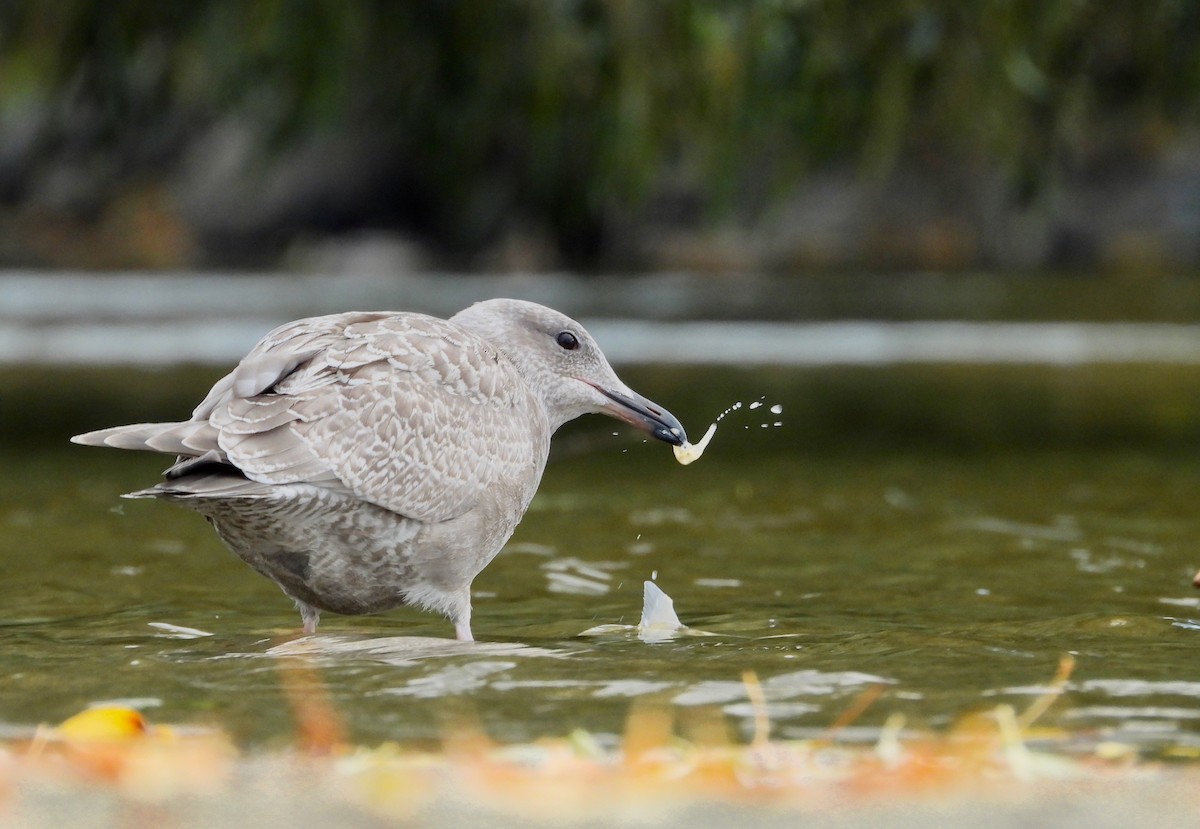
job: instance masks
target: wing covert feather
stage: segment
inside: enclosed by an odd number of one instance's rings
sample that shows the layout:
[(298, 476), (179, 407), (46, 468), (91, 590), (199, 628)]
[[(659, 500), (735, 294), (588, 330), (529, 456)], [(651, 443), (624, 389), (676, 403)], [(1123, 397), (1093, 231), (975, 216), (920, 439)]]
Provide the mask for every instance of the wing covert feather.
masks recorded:
[[(416, 314), (345, 314), (299, 321), (269, 334), (225, 380), (220, 381), (196, 413), (208, 405), (221, 452), (251, 479), (263, 483), (322, 482), (336, 480), (359, 497), (396, 512), (425, 521), (446, 520), (468, 511), (492, 484), (524, 474), (549, 442), (549, 427), (534, 398), (512, 364), (485, 341), (449, 322)], [(238, 396), (238, 375), (255, 378), (247, 387), (265, 386), (250, 397)], [(297, 361), (272, 349), (298, 350), (306, 356)], [(280, 377), (259, 368), (289, 367)]]

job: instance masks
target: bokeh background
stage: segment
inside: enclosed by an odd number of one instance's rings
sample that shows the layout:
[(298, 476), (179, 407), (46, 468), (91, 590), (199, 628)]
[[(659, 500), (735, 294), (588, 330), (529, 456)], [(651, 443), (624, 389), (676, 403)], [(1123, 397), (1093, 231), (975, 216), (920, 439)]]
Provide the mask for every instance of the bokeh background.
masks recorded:
[(817, 0), (637, 2), (633, 0), (382, 2), (367, 0), (10, 0), (0, 5), (0, 266), (51, 268), (334, 268), (367, 237), (389, 264), (497, 270), (593, 269), (812, 270), (996, 269), (1158, 274), (1194, 269), (1200, 261), (1200, 7), (1194, 0), (1102, 2), (1095, 0)]

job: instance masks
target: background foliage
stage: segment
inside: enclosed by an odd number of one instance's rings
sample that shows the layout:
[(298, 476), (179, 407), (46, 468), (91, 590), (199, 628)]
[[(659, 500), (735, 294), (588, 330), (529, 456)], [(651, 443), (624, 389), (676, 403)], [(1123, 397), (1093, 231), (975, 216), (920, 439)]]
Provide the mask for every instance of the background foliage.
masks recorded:
[(250, 178), (315, 140), (346, 147), (364, 170), (356, 192), (255, 229), (279, 237), (305, 227), (329, 230), (380, 224), (415, 231), (449, 252), (478, 252), (517, 223), (540, 228), (573, 261), (590, 262), (619, 247), (619, 237), (650, 214), (686, 224), (731, 220), (751, 224), (795, 191), (814, 169), (841, 164), (866, 188), (886, 181), (899, 168), (914, 165), (950, 181), (988, 180), (1002, 206), (1045, 202), (1074, 179), (1153, 162), (1200, 123), (1200, 5), (1194, 0), (1095, 1), (1083, 0), (803, 0), (638, 2), (631, 0), (385, 2), (381, 0), (31, 1), (0, 4), (0, 201), (12, 208), (34, 205), (78, 216), (96, 215), (130, 181), (168, 177), (199, 156), (196, 148), (234, 123), (244, 150), (235, 167)]

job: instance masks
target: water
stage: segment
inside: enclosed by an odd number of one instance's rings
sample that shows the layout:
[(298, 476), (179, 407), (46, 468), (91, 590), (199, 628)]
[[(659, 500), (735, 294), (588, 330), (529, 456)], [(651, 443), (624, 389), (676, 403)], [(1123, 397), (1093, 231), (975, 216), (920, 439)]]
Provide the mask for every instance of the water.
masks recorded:
[[(703, 459), (684, 469), (665, 447), (593, 418), (564, 429), (537, 499), (509, 547), (477, 580), (473, 625), (480, 647), (429, 641), (453, 635), (448, 621), (408, 609), (360, 619), (325, 614), (318, 638), (294, 642), (300, 619), (283, 594), (223, 549), (201, 517), (165, 504), (122, 501), (116, 495), (150, 483), (164, 463), (151, 456), (71, 446), (64, 439), (73, 430), (183, 413), (216, 376), (208, 370), (153, 372), (7, 371), (0, 378), (14, 405), (4, 410), (6, 442), (0, 450), (0, 628), (6, 665), (0, 683), (0, 721), (18, 731), (103, 700), (129, 700), (157, 721), (220, 725), (249, 745), (278, 746), (294, 736), (279, 671), (298, 660), (315, 665), (355, 740), (434, 741), (454, 716), (475, 715), (496, 740), (527, 740), (586, 727), (606, 739), (621, 732), (635, 700), (672, 705), (684, 725), (720, 711), (733, 734), (748, 735), (754, 714), (740, 677), (754, 670), (764, 685), (774, 737), (806, 736), (833, 722), (868, 687), (883, 684), (884, 695), (855, 722), (869, 738), (891, 713), (903, 713), (911, 727), (943, 727), (964, 714), (1008, 701), (1021, 709), (1043, 690), (1064, 653), (1078, 660), (1067, 694), (1038, 722), (1082, 735), (1131, 741), (1151, 755), (1200, 742), (1199, 594), (1190, 584), (1199, 562), (1195, 500), (1200, 484), (1194, 367), (1095, 367), (1070, 369), (925, 367), (748, 372), (683, 369), (626, 371), (630, 384), (670, 407), (695, 431), (733, 400), (765, 400), (762, 409), (728, 418)], [(649, 644), (628, 633), (579, 636), (596, 625), (637, 625), (644, 582), (654, 574), (685, 626), (709, 633)], [(782, 428), (738, 428), (767, 418), (771, 405), (783, 405)]]

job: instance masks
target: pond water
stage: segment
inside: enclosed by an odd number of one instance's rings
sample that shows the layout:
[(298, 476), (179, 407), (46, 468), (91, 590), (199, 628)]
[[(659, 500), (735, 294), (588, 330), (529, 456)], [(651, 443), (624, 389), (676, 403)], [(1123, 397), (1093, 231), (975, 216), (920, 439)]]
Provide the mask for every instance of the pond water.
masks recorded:
[[(151, 484), (164, 463), (153, 456), (68, 445), (73, 431), (138, 420), (181, 416), (219, 371), (4, 370), (4, 443), (0, 451), (0, 636), (3, 642), (0, 719), (17, 732), (105, 699), (132, 702), (158, 721), (220, 725), (253, 746), (290, 742), (295, 730), (281, 688), (281, 668), (300, 660), (317, 670), (355, 740), (434, 741), (450, 716), (475, 715), (494, 739), (518, 741), (585, 728), (604, 738), (621, 733), (635, 700), (672, 706), (684, 724), (721, 714), (731, 734), (748, 735), (754, 712), (741, 676), (753, 670), (763, 684), (775, 737), (817, 734), (874, 684), (884, 693), (855, 723), (865, 740), (895, 711), (915, 727), (941, 727), (970, 712), (1008, 701), (1021, 709), (1043, 690), (1064, 653), (1077, 659), (1066, 695), (1041, 719), (1092, 740), (1119, 738), (1155, 755), (1174, 745), (1200, 745), (1200, 596), (1190, 584), (1200, 560), (1196, 495), (1200, 488), (1200, 370), (1193, 366), (969, 367), (904, 366), (866, 369), (805, 368), (752, 371), (645, 367), (624, 372), (631, 385), (674, 410), (696, 437), (729, 403), (759, 399), (783, 405), (783, 415), (745, 408), (728, 416), (703, 459), (684, 469), (664, 444), (643, 442), (616, 422), (592, 417), (564, 429), (536, 500), (507, 549), (475, 582), (474, 647), (430, 640), (453, 635), (446, 620), (407, 609), (359, 619), (325, 614), (319, 635), (301, 639), (292, 603), (223, 548), (201, 517), (162, 503), (121, 501), (118, 494)], [(708, 634), (650, 644), (620, 633), (581, 637), (593, 625), (637, 623), (645, 579), (671, 594), (682, 622)]]

